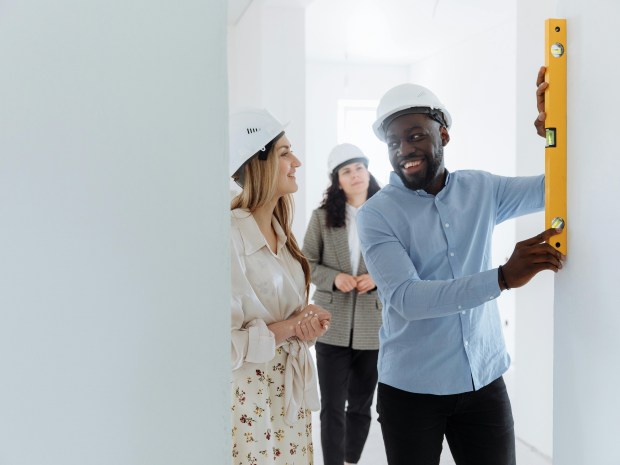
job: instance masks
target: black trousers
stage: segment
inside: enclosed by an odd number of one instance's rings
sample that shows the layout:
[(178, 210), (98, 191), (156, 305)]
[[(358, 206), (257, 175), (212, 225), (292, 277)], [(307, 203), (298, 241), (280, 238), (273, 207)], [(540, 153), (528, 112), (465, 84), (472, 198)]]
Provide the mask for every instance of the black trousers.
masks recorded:
[(316, 351), (321, 400), (320, 422), (321, 426), (321, 441), (324, 465), (341, 465), (345, 462), (358, 463), (368, 435), (371, 421), (371, 407), (378, 376), (377, 371), (378, 350), (356, 350), (349, 347), (342, 347), (316, 342)]
[(501, 377), (478, 391), (452, 395), (435, 395), (410, 393), (379, 382), (377, 408), (389, 465), (438, 465), (440, 457), (444, 435), (448, 443), (456, 465), (516, 465), (514, 425), (510, 403), (503, 378)]

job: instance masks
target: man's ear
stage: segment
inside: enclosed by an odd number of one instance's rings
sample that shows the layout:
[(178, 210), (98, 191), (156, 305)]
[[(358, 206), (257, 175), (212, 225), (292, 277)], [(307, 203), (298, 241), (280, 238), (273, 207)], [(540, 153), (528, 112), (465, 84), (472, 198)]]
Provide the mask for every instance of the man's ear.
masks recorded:
[(440, 129), (440, 134), (442, 141), (442, 146), (446, 146), (450, 140), (450, 137), (447, 129), (445, 126), (441, 126)]

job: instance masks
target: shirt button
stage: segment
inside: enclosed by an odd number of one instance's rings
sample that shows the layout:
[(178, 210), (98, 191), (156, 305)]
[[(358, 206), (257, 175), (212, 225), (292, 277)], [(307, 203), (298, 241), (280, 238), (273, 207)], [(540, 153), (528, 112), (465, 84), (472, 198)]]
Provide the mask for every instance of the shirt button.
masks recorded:
[(466, 347), (468, 346), (468, 341), (464, 341), (465, 348)]
[(467, 312), (463, 311), (460, 313), (464, 314)]
[(449, 223), (445, 223), (445, 227), (450, 227), (450, 224)]
[(461, 309), (463, 307), (460, 305), (458, 305), (458, 309)]
[(452, 256), (453, 258), (454, 254), (453, 251), (452, 253), (451, 251), (450, 256)]

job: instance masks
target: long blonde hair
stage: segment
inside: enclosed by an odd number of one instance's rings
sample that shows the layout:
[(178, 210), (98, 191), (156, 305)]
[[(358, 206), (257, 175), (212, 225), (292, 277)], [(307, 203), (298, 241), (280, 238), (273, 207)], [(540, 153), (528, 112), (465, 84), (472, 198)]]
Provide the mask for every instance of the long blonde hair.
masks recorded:
[[(258, 208), (270, 202), (273, 198), (277, 190), (278, 157), (274, 156), (276, 143), (283, 133), (267, 145), (268, 152), (266, 160), (261, 160), (256, 156), (252, 157), (243, 168), (243, 187), (241, 192), (231, 200), (231, 209), (242, 208), (253, 212)], [(286, 194), (278, 199), (273, 214), (283, 229), (287, 239), (286, 246), (290, 253), (301, 265), (305, 280), (305, 296), (307, 304), (311, 277), (310, 272), (310, 267), (297, 242), (292, 231), (292, 222), (294, 210), (294, 203), (292, 194)]]

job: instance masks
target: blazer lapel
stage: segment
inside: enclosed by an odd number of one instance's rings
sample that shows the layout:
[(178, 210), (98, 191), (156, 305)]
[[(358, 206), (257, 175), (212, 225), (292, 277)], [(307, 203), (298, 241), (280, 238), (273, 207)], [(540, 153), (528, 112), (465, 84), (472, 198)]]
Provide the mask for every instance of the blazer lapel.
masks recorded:
[(339, 264), (342, 271), (348, 274), (351, 274), (351, 264), (348, 241), (348, 235), (345, 227), (338, 228), (329, 228)]

